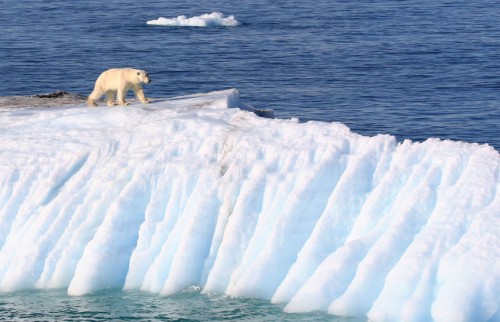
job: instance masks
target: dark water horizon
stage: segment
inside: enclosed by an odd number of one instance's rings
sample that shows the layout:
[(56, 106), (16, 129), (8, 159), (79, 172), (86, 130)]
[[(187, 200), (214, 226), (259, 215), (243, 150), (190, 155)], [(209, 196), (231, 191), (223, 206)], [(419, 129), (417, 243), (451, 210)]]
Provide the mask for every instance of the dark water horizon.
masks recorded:
[[(314, 4), (301, 0), (272, 2), (263, 0), (247, 2), (211, 1), (172, 3), (158, 0), (139, 3), (126, 0), (73, 2), (59, 1), (44, 2), (5, 0), (0, 13), (0, 25), (2, 29), (0, 69), (4, 80), (0, 89), (0, 96), (29, 95), (62, 90), (85, 96), (90, 92), (98, 75), (107, 68), (128, 66), (148, 70), (154, 81), (144, 89), (148, 95), (154, 97), (170, 97), (237, 87), (244, 102), (262, 109), (274, 109), (276, 117), (346, 123), (354, 132), (366, 135), (385, 133), (395, 135), (399, 140), (410, 139), (420, 141), (431, 137), (489, 144), (500, 150), (500, 26), (497, 18), (500, 13), (500, 3), (496, 1), (425, 1), (416, 3), (396, 1), (362, 1), (354, 3), (343, 1), (321, 1)], [(217, 11), (234, 16), (241, 23), (236, 27), (171, 27), (147, 25), (147, 21), (162, 17), (195, 16)]]

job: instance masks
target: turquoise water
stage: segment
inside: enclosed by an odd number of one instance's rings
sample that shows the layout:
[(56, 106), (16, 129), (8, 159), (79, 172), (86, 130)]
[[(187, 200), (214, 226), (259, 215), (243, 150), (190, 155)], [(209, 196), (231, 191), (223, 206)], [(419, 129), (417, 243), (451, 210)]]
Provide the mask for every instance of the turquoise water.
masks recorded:
[(203, 295), (194, 287), (173, 296), (167, 297), (136, 291), (106, 290), (90, 296), (74, 297), (67, 296), (65, 289), (51, 290), (40, 290), (20, 292), (9, 294), (0, 294), (0, 321), (13, 321), (17, 320), (30, 321), (175, 321), (310, 321), (342, 321), (357, 322), (366, 321), (366, 318), (339, 318), (321, 313), (297, 314), (284, 314), (280, 305), (271, 305), (268, 301), (252, 299), (231, 298), (221, 295)]

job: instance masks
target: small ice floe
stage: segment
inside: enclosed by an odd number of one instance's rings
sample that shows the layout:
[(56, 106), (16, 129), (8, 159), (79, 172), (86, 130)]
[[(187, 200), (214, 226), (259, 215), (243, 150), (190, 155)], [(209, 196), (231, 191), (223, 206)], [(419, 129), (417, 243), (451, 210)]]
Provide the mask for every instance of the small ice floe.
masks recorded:
[(189, 18), (183, 15), (179, 16), (175, 18), (167, 18), (161, 17), (156, 20), (147, 21), (147, 25), (174, 26), (204, 27), (219, 26), (228, 27), (240, 25), (233, 15), (227, 16), (229, 17), (224, 17), (224, 14), (219, 12), (214, 12), (209, 14), (205, 14)]

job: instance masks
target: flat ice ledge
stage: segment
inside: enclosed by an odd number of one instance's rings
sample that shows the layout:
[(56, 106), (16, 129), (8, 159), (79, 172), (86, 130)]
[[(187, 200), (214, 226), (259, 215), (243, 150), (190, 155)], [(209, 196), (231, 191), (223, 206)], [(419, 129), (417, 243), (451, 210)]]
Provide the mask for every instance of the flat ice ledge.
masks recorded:
[[(269, 118), (274, 118), (274, 112), (270, 109), (257, 109), (241, 101), (238, 90), (233, 88), (224, 90), (173, 97), (174, 98), (161, 98), (153, 99), (151, 104), (147, 105), (142, 105), (145, 109), (168, 108), (184, 108), (195, 109), (199, 108), (210, 109), (225, 109), (238, 108), (242, 110), (249, 111), (259, 116)], [(75, 107), (81, 107), (85, 106), (86, 97), (81, 95), (61, 91), (57, 91), (52, 93), (32, 95), (28, 96), (8, 96), (0, 97), (0, 111), (9, 111), (20, 108), (40, 108)], [(140, 104), (135, 98), (126, 100), (134, 107)], [(100, 100), (97, 107), (109, 108)]]
[(222, 108), (244, 108), (245, 104), (241, 102), (238, 89), (229, 89), (204, 93), (199, 93), (174, 97), (173, 98), (154, 100), (151, 105), (156, 105), (161, 104), (162, 106), (180, 108), (180, 107), (201, 108), (221, 109)]
[(197, 108), (220, 109), (240, 108), (239, 109), (252, 112), (259, 116), (269, 118), (274, 118), (274, 112), (270, 109), (257, 109), (241, 101), (238, 89), (233, 88), (224, 90), (216, 91), (205, 93), (199, 93), (175, 97), (173, 98), (156, 100), (151, 103), (152, 106), (156, 106), (176, 108)]

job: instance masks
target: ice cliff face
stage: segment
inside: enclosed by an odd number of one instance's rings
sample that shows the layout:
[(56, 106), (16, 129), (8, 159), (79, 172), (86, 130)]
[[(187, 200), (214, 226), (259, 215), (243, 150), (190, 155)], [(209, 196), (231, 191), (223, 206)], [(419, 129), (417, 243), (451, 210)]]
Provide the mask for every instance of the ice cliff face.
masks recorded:
[(376, 321), (406, 320), (467, 321), (499, 320), (500, 294), (500, 155), (489, 146), (431, 139), (422, 143), (396, 142), (394, 137), (383, 135), (372, 137), (358, 136), (342, 124), (315, 122), (300, 124), (293, 120), (264, 119), (244, 110), (236, 89), (164, 100), (145, 106), (88, 109), (80, 106), (62, 108), (1, 110), (0, 116), (0, 290), (5, 292), (33, 288), (67, 288), (70, 295), (80, 295), (111, 287), (146, 290), (168, 296), (191, 285), (199, 285), (203, 292), (225, 293), (232, 296), (257, 297), (285, 304), (288, 312), (319, 310), (346, 316), (364, 314)]

